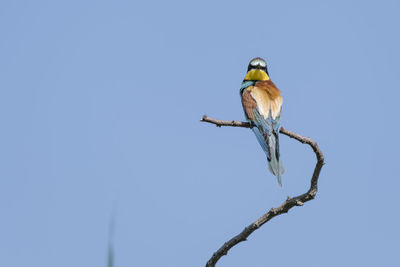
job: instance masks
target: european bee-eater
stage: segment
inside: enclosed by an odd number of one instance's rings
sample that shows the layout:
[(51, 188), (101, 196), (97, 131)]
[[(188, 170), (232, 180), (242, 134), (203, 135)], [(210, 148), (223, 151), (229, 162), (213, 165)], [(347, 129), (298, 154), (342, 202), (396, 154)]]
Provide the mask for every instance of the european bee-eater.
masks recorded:
[(248, 66), (248, 70), (241, 87), (240, 92), (243, 107), (247, 120), (253, 125), (252, 129), (256, 136), (267, 157), (269, 169), (277, 178), (279, 185), (282, 187), (281, 176), (285, 171), (280, 161), (279, 142), (280, 118), (281, 108), (283, 101), (280, 91), (270, 79), (267, 67), (266, 61), (258, 57), (251, 60)]

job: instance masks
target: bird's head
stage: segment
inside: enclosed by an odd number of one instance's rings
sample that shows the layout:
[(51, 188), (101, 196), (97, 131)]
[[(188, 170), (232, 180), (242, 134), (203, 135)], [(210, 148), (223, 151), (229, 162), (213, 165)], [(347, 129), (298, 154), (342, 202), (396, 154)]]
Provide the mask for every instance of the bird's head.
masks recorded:
[(263, 58), (258, 57), (251, 60), (248, 66), (248, 70), (246, 75), (244, 79), (246, 81), (261, 81), (270, 80), (269, 76), (266, 62)]

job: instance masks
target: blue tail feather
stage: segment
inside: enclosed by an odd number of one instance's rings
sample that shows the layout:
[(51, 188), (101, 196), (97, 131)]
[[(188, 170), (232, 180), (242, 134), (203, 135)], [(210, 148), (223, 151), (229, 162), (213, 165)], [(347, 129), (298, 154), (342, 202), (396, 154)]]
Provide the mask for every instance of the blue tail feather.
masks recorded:
[(255, 119), (254, 124), (257, 126), (252, 128), (256, 136), (259, 143), (263, 149), (267, 156), (269, 169), (277, 178), (279, 185), (282, 186), (281, 176), (285, 171), (280, 161), (279, 144), (280, 117), (278, 116), (275, 120), (270, 117), (266, 120), (263, 116), (262, 117), (256, 109), (255, 111)]

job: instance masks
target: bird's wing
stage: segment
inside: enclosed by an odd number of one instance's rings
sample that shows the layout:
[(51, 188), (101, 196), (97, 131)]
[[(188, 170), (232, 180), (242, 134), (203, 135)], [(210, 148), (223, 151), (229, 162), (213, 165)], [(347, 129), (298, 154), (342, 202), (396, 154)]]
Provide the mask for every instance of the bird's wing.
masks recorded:
[(268, 133), (274, 131), (278, 132), (280, 125), (280, 114), (283, 101), (279, 90), (273, 83), (271, 80), (267, 81), (257, 82), (254, 86), (250, 86), (243, 90), (242, 95), (242, 103), (247, 119), (261, 126), (262, 126), (263, 130)]
[(257, 103), (251, 94), (251, 92), (253, 88), (253, 86), (248, 86), (250, 87), (245, 88), (242, 92), (241, 98), (243, 107), (246, 117), (248, 120), (253, 122), (255, 120), (255, 116), (254, 111), (255, 111), (257, 107)]
[(279, 161), (280, 156), (279, 153), (279, 140), (280, 118), (281, 107), (283, 101), (279, 90), (270, 80), (255, 83), (254, 86), (250, 86), (245, 89), (242, 94), (242, 103), (247, 119), (256, 126), (252, 128), (260, 145), (261, 145), (267, 156), (269, 167), (272, 173), (277, 176), (279, 184), (281, 184), (281, 174), (283, 174), (284, 170)]

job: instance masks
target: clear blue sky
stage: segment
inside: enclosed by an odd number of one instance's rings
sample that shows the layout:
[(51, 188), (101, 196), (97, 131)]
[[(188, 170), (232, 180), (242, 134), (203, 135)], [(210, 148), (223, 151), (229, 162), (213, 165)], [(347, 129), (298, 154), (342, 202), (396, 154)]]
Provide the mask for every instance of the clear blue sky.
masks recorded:
[(229, 120), (244, 118), (238, 91), (250, 59), (258, 55), (267, 59), (272, 79), (282, 91), (284, 99), (282, 126), (317, 140), (326, 156), (326, 164), (321, 173), (320, 188), (316, 199), (271, 221), (221, 259), (218, 266), (399, 266), (400, 217), (398, 205), (399, 171), (399, 75), (400, 68), (399, 1), (58, 1), (4, 1), (0, 1), (0, 251), (1, 265), (9, 267), (26, 266), (55, 267), (106, 266), (108, 220), (115, 205), (117, 214), (115, 244), (116, 266), (203, 266), (214, 251), (271, 207), (279, 205), (286, 197), (305, 192), (315, 163), (314, 155), (309, 148), (285, 137), (281, 138), (282, 156), (286, 169), (281, 189), (268, 171), (265, 157), (252, 132), (246, 129), (220, 128), (198, 122), (203, 114)]

